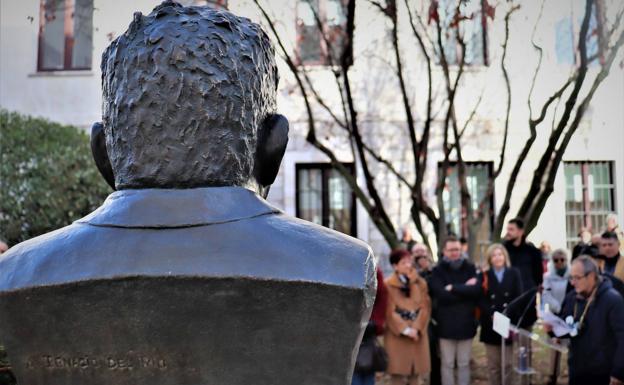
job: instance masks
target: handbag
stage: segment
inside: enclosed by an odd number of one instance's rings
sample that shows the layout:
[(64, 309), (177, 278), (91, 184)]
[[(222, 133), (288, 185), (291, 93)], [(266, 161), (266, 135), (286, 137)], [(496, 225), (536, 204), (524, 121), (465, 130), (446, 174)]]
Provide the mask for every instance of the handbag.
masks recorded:
[[(487, 297), (489, 288), (488, 272), (487, 270), (482, 272), (482, 281), (481, 285), (483, 296), (483, 297)], [(475, 307), (474, 312), (475, 318), (478, 322), (479, 321), (481, 320), (482, 310), (479, 304)]]
[(360, 346), (356, 360), (355, 371), (361, 373), (365, 373), (382, 372), (386, 370), (388, 361), (387, 354), (384, 348), (379, 343), (374, 333), (372, 336), (368, 336), (364, 338)]

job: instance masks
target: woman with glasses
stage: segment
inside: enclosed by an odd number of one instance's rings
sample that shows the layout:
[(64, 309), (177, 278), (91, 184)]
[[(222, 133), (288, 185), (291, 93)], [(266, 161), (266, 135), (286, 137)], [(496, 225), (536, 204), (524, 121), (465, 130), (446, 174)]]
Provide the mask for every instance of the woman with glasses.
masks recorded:
[(557, 249), (552, 253), (551, 262), (547, 273), (544, 278), (542, 296), (542, 304), (549, 309), (552, 313), (557, 314), (561, 310), (561, 306), (567, 292), (572, 289), (572, 286), (568, 285), (569, 277), (569, 273), (567, 252), (562, 249)]
[[(559, 313), (566, 295), (566, 293), (574, 288), (569, 283), (570, 276), (567, 252), (562, 249), (557, 249), (552, 254), (547, 273), (544, 277), (543, 287), (541, 299), (543, 310), (548, 310), (555, 314)], [(554, 350), (550, 352), (550, 380), (549, 384), (556, 384), (558, 378), (560, 373), (560, 362), (561, 354)]]
[(485, 344), (490, 385), (496, 385), (510, 383), (509, 379), (512, 373), (511, 362), (512, 353), (511, 340), (506, 341), (505, 356), (505, 374), (507, 378), (503, 382), (502, 375), (502, 359), (501, 336), (493, 330), (493, 317), (495, 312), (505, 313), (509, 304), (523, 293), (521, 274), (517, 269), (511, 267), (508, 252), (502, 244), (492, 244), (486, 252), (487, 262), (484, 270), (479, 277), (479, 282), (483, 292), (480, 304), (480, 316), (481, 328), (480, 341)]

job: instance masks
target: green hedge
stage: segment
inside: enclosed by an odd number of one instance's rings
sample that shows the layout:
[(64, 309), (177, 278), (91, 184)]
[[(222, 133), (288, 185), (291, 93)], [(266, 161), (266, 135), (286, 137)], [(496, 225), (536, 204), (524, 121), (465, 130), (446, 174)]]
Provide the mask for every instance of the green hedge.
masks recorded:
[(16, 382), (13, 374), (9, 368), (9, 363), (7, 359), (6, 354), (3, 347), (0, 345), (0, 385), (14, 385)]
[(99, 206), (111, 191), (97, 170), (90, 151), (89, 136), (86, 132), (75, 127), (54, 123), (43, 119), (26, 116), (0, 109), (0, 237), (11, 246), (22, 241), (67, 225), (87, 214)]

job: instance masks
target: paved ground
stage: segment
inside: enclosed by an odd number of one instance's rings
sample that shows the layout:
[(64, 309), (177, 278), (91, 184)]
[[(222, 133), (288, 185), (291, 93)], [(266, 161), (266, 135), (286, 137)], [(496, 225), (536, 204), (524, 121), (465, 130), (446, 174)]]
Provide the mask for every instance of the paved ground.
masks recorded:
[[(537, 372), (531, 379), (532, 385), (544, 385), (548, 384), (550, 373), (550, 363), (551, 365), (550, 352), (545, 348), (541, 348), (539, 344), (533, 343), (533, 366)], [(473, 358), (471, 363), (472, 385), (485, 385), (489, 384), (488, 377), (485, 350), (483, 344), (478, 341), (478, 337), (475, 337), (473, 345)], [(563, 355), (561, 359), (561, 372), (557, 382), (558, 385), (568, 385), (567, 370), (567, 356)], [(379, 373), (376, 385), (389, 385), (388, 377)], [(529, 384), (528, 380), (526, 377), (524, 382), (517, 381), (518, 384)], [(541, 329), (536, 326), (535, 330)]]
[[(475, 337), (473, 345), (473, 359), (471, 363), (472, 385), (488, 385), (488, 377), (484, 345), (478, 341)], [(544, 385), (548, 384), (550, 369), (550, 352), (534, 343), (533, 346), (533, 365), (537, 372), (532, 378), (532, 385)], [(558, 381), (558, 385), (565, 385), (568, 383), (567, 372), (567, 356), (562, 356), (561, 363), (562, 373), (559, 377)], [(388, 385), (389, 383), (387, 376), (379, 373), (376, 385)], [(0, 385), (11, 385), (12, 383), (6, 375), (0, 371)], [(0, 346), (0, 368), (3, 363), (2, 350)], [(536, 326), (535, 330), (541, 329)], [(523, 382), (525, 385), (529, 382)]]

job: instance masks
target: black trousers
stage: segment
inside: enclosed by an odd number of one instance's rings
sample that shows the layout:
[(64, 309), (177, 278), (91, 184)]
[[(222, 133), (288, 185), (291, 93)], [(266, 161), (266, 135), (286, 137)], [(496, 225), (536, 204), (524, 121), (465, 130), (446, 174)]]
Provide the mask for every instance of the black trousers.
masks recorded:
[(430, 380), (430, 385), (441, 385), (441, 374), (440, 370), (441, 366), (441, 362), (439, 354), (439, 343), (436, 329), (430, 321), (428, 329), (431, 365)]

